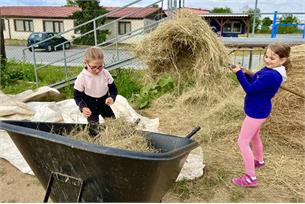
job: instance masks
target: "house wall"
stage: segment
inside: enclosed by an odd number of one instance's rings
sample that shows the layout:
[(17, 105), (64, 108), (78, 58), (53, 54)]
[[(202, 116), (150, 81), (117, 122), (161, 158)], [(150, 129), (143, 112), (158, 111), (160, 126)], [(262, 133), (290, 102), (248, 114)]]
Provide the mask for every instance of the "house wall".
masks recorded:
[[(32, 31), (28, 32), (22, 31), (15, 31), (15, 27), (14, 20), (16, 19), (27, 20), (31, 20), (33, 21), (33, 32), (43, 32), (43, 22), (44, 20), (51, 21), (62, 21), (63, 23), (63, 27), (64, 31), (70, 29), (74, 27), (74, 24), (72, 19), (52, 19), (32, 18), (6, 18), (5, 21), (5, 25), (4, 38), (7, 39), (12, 38), (10, 39), (15, 39), (26, 40), (28, 37), (32, 32)], [(74, 31), (70, 31), (70, 32), (64, 34), (63, 36), (67, 38), (67, 39), (71, 39), (74, 34), (75, 37)], [(9, 30), (10, 27), (10, 32)]]
[[(43, 32), (43, 22), (44, 20), (51, 21), (63, 21), (63, 27), (64, 31), (70, 29), (74, 27), (74, 21), (71, 19), (53, 19), (33, 18), (9, 18), (5, 20), (5, 25), (4, 38), (7, 39), (12, 38), (10, 39), (15, 39), (26, 40), (28, 37), (32, 32), (16, 31), (15, 30), (14, 20), (17, 19), (28, 20), (32, 20), (33, 22), (33, 32)], [(109, 40), (118, 36), (119, 34), (119, 22), (112, 19), (107, 19), (104, 24), (111, 23), (101, 29), (106, 29), (110, 31), (110, 35), (107, 35), (107, 40)], [(131, 22), (131, 31), (133, 31), (151, 23), (155, 21), (154, 20), (148, 19), (123, 19), (119, 21), (122, 22)], [(143, 35), (140, 34), (133, 37), (129, 39), (123, 40), (118, 43), (133, 43), (137, 42), (142, 39)], [(64, 34), (63, 36), (69, 40), (75, 37), (79, 36), (79, 34), (76, 34), (73, 30), (69, 32)], [(100, 43), (99, 39), (97, 43)], [(9, 30), (10, 27), (10, 32)]]
[[(119, 37), (119, 22), (130, 22), (131, 24), (131, 31), (133, 31), (140, 28), (144, 26), (145, 22), (145, 19), (123, 19), (119, 21), (111, 20), (110, 19), (106, 20), (106, 23), (112, 22), (114, 22), (104, 28), (107, 28), (110, 32), (109, 36), (108, 34), (107, 36), (107, 40), (109, 40), (117, 37), (118, 35)], [(129, 39), (121, 41), (120, 43), (132, 43), (136, 41), (139, 37), (140, 36), (136, 36)]]

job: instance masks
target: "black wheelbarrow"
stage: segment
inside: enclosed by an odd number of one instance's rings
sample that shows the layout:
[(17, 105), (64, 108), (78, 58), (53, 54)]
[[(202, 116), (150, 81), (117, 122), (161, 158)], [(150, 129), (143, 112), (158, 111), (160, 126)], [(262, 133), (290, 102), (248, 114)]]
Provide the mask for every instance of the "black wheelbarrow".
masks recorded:
[(46, 190), (44, 201), (47, 202), (49, 197), (55, 202), (160, 202), (162, 198), (176, 179), (190, 151), (199, 146), (198, 143), (190, 139), (200, 128), (195, 129), (185, 137), (181, 137), (151, 132), (143, 132), (147, 140), (149, 140), (154, 147), (161, 151), (158, 153), (148, 153), (124, 150), (96, 145), (76, 140), (62, 136), (63, 131), (68, 131), (73, 129), (77, 124), (51, 123), (16, 121), (0, 121), (0, 129), (6, 130), (33, 171), (43, 186)]

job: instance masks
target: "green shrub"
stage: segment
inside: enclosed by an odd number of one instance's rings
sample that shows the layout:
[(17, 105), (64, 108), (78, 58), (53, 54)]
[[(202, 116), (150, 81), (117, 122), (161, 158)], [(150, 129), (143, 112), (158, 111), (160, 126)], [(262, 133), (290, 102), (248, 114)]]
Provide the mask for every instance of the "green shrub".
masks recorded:
[(175, 79), (170, 75), (162, 75), (155, 83), (142, 87), (139, 93), (135, 94), (131, 97), (131, 101), (139, 108), (141, 109), (149, 107), (149, 106), (153, 99), (155, 99), (163, 95), (164, 94), (174, 90), (175, 84)]
[(126, 69), (118, 69), (110, 71), (112, 76), (113, 76), (115, 83), (118, 89), (119, 94), (127, 98), (127, 99), (131, 98), (132, 95), (140, 92), (141, 88), (143, 88), (143, 83), (144, 70)]
[(7, 75), (7, 80), (13, 81), (17, 80), (34, 81), (35, 81), (34, 67), (33, 65), (29, 63), (21, 62), (13, 60), (8, 60), (6, 64), (6, 68), (4, 74), (5, 75)]

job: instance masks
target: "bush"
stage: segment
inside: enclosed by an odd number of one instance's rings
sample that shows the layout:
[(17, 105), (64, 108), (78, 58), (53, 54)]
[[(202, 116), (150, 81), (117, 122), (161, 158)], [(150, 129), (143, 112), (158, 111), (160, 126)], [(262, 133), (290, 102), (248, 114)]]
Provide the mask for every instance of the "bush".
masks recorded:
[(117, 69), (110, 72), (113, 77), (118, 90), (119, 94), (127, 98), (127, 99), (131, 98), (133, 94), (139, 93), (142, 88), (144, 83), (143, 78), (144, 74), (144, 70), (126, 69)]
[(170, 75), (162, 75), (157, 82), (151, 84), (141, 88), (140, 92), (136, 94), (135, 94), (131, 97), (131, 101), (137, 106), (137, 108), (141, 109), (149, 107), (149, 106), (153, 99), (155, 99), (163, 95), (164, 94), (174, 90), (175, 85), (175, 81), (173, 77)]
[(6, 64), (6, 68), (4, 70), (2, 78), (2, 84), (5, 86), (18, 80), (31, 81), (35, 81), (35, 78), (34, 69), (33, 65), (28, 63), (20, 62), (13, 60), (8, 60)]

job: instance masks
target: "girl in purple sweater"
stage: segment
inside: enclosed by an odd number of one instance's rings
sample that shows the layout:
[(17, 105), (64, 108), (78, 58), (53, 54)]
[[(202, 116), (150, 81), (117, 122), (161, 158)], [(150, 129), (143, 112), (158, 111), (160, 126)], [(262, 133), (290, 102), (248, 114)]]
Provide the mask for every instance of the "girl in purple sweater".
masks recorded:
[(245, 170), (245, 175), (232, 179), (233, 184), (242, 187), (257, 187), (257, 182), (255, 174), (255, 168), (263, 167), (265, 164), (263, 157), (263, 145), (260, 136), (260, 128), (270, 114), (272, 108), (271, 99), (277, 92), (282, 82), (287, 80), (286, 69), (291, 66), (289, 58), (290, 51), (290, 47), (286, 44), (278, 42), (270, 43), (265, 51), (264, 58), (265, 66), (261, 70), (254, 74), (247, 71), (243, 71), (238, 65), (230, 68), (236, 75), (240, 83), (246, 94), (244, 104), (244, 109), (246, 116), (243, 122), (237, 142), (242, 156)]

